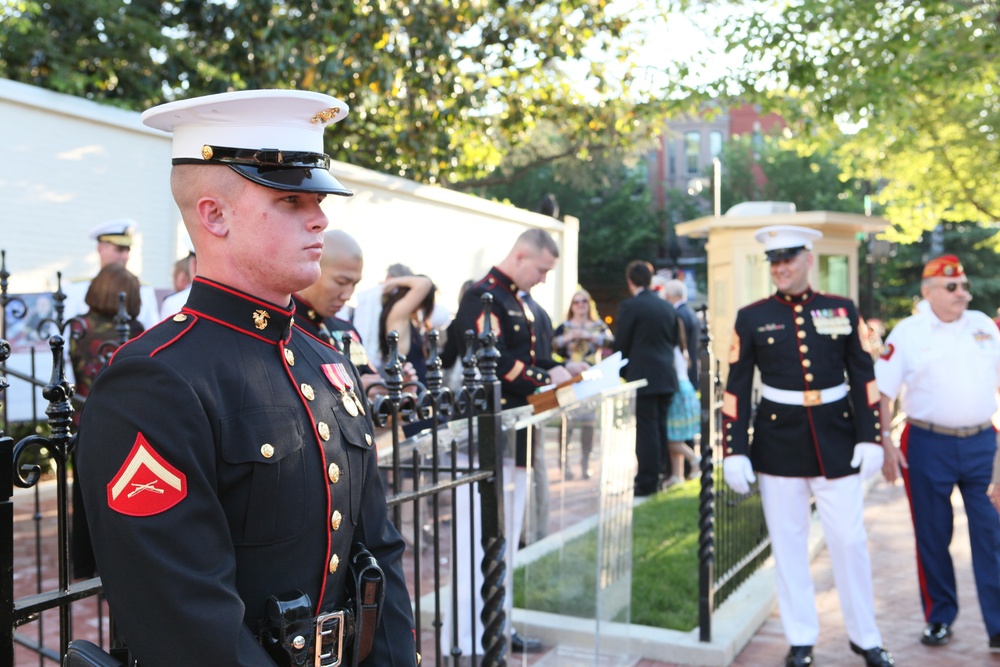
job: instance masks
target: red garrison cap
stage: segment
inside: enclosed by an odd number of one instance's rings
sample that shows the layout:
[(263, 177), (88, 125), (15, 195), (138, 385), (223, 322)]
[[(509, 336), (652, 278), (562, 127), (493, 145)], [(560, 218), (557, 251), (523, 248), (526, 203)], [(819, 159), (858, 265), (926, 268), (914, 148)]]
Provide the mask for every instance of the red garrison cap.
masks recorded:
[(965, 272), (957, 256), (953, 255), (943, 255), (929, 261), (924, 267), (922, 275), (923, 279), (934, 277), (955, 278), (964, 276)]

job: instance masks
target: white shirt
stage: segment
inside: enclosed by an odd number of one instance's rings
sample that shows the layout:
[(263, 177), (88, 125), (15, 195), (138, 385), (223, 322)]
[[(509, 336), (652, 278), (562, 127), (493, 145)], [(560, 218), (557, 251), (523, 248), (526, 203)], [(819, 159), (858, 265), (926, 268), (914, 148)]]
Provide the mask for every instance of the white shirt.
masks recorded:
[(887, 338), (882, 355), (874, 366), (879, 391), (893, 400), (900, 392), (902, 408), (908, 416), (937, 425), (952, 428), (970, 427), (990, 421), (997, 408), (996, 390), (1000, 383), (1000, 332), (991, 318), (978, 311), (965, 311), (955, 322), (942, 322), (929, 308), (900, 322)]
[(191, 290), (191, 285), (175, 293), (165, 297), (160, 307), (160, 314), (163, 320), (179, 312), (186, 303)]

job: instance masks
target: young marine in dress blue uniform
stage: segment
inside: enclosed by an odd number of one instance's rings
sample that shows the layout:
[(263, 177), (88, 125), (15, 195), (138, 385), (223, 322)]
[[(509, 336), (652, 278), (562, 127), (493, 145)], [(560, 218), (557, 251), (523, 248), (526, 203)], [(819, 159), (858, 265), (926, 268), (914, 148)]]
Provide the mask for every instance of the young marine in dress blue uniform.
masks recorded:
[[(816, 498), (852, 650), (862, 656), (869, 667), (893, 665), (893, 657), (884, 649), (874, 616), (871, 570), (863, 519), (863, 494), (860, 481), (876, 473), (882, 465), (878, 395), (862, 322), (852, 301), (842, 297), (819, 293), (809, 289), (809, 271), (813, 264), (812, 242), (823, 235), (814, 229), (776, 225), (759, 230), (755, 236), (764, 245), (777, 293), (738, 311), (729, 357), (729, 373), (724, 399), (725, 481), (736, 493), (747, 493), (756, 473), (760, 475), (760, 492), (776, 565), (779, 610), (790, 649), (785, 665), (797, 667), (813, 665), (812, 648), (820, 635), (807, 544), (811, 497)], [(751, 443), (752, 386), (755, 366), (760, 372), (762, 399), (757, 407)]]
[[(298, 591), (309, 595), (311, 616), (346, 606), (355, 589), (348, 562), (359, 541), (377, 558), (385, 574), (384, 599), (366, 666), (415, 666), (414, 620), (401, 565), (404, 543), (387, 518), (385, 492), (377, 469), (370, 412), (363, 404), (358, 371), (340, 352), (303, 332), (295, 322), (291, 294), (317, 281), (326, 217), (319, 205), (326, 194), (351, 195), (329, 172), (322, 130), (347, 115), (347, 106), (331, 96), (301, 91), (243, 91), (187, 100), (156, 107), (142, 115), (147, 126), (173, 132), (172, 188), (199, 259), (199, 272), (184, 310), (120, 349), (97, 380), (83, 412), (78, 449), (78, 470), (94, 540), (98, 566), (118, 629), (142, 667), (280, 664), (260, 644), (267, 598)], [(339, 652), (344, 665), (353, 663), (350, 645)]]

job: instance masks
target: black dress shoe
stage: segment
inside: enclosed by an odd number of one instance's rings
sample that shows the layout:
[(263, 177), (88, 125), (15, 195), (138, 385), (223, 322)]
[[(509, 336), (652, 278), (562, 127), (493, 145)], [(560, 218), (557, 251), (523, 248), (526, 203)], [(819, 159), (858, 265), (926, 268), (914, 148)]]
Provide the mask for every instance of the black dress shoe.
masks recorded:
[(812, 646), (791, 646), (784, 663), (786, 667), (809, 667), (813, 665)]
[(991, 652), (1000, 652), (1000, 632), (991, 636), (989, 643), (989, 647)]
[(941, 646), (947, 644), (952, 633), (950, 625), (946, 623), (929, 623), (925, 628), (921, 637), (921, 643), (928, 646)]
[(542, 651), (542, 644), (540, 640), (536, 638), (525, 637), (519, 634), (516, 630), (512, 630), (511, 643), (511, 650), (515, 653), (536, 653)]
[(866, 667), (893, 667), (895, 664), (892, 656), (887, 650), (880, 646), (867, 649), (863, 649), (850, 641), (850, 647), (853, 652), (862, 656), (865, 660)]

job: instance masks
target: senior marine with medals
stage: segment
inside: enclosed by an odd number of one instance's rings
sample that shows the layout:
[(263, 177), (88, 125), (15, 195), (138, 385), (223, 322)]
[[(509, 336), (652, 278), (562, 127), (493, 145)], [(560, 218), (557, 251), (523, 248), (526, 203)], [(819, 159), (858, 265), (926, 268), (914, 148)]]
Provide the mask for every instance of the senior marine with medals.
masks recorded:
[[(879, 418), (879, 396), (864, 328), (854, 303), (847, 298), (816, 292), (809, 287), (809, 272), (814, 262), (811, 243), (823, 235), (818, 231), (796, 226), (770, 226), (756, 231), (755, 238), (764, 245), (776, 293), (739, 310), (729, 354), (729, 372), (723, 406), (724, 480), (735, 493), (746, 494), (758, 476), (762, 505), (774, 555), (779, 613), (790, 648), (785, 663), (788, 667), (805, 667), (813, 664), (813, 648), (820, 634), (808, 553), (811, 498), (815, 498), (830, 556), (851, 650), (861, 656), (868, 667), (894, 666), (893, 658), (885, 649), (875, 620), (870, 562), (864, 525), (862, 481), (880, 470), (883, 462)], [(761, 395), (750, 440), (754, 368), (760, 369)]]

